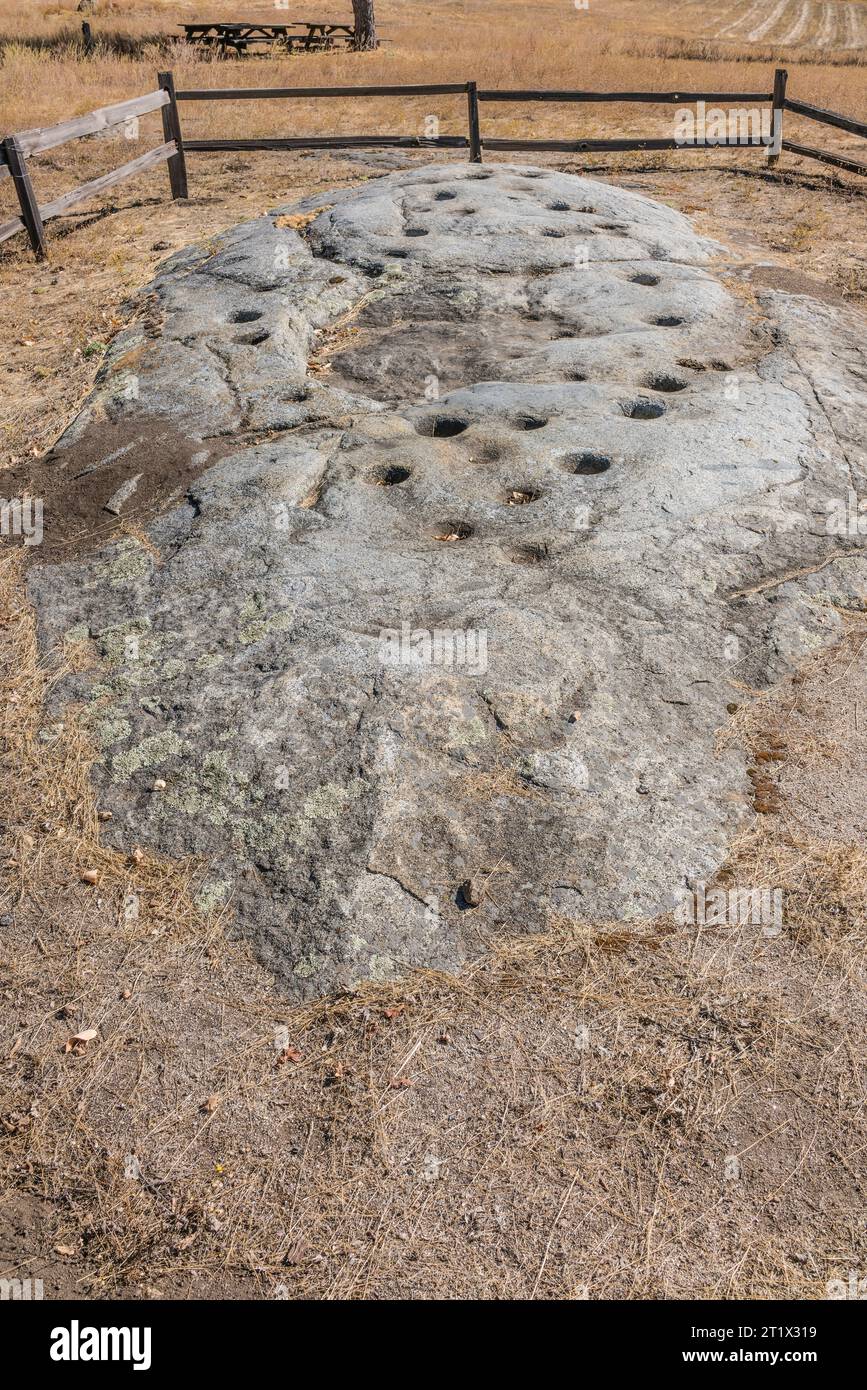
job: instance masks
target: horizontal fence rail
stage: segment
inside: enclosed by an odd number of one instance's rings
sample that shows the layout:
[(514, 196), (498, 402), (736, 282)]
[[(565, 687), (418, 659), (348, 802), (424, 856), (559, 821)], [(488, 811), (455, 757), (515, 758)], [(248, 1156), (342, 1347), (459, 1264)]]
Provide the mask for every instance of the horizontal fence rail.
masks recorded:
[(792, 99), (786, 99), (786, 109), (815, 121), (837, 127), (851, 133), (867, 137), (867, 123), (855, 121), (854, 119), (805, 103)]
[[(644, 138), (555, 140), (530, 140), (503, 138), (485, 138), (484, 149), (494, 151), (515, 151), (526, 150), (580, 152), (622, 152), (646, 150), (691, 150), (702, 149), (702, 145), (686, 144), (672, 137)], [(756, 148), (760, 146), (769, 147), (770, 142), (761, 138), (738, 138), (727, 138), (724, 148)]]
[[(121, 182), (163, 162), (167, 163), (172, 199), (188, 197), (185, 152), (316, 150), (373, 148), (466, 149), (471, 162), (481, 162), (483, 151), (611, 152), (765, 147), (769, 164), (775, 164), (784, 150), (857, 174), (867, 175), (867, 163), (782, 138), (784, 111), (867, 138), (867, 123), (786, 96), (787, 72), (777, 68), (772, 92), (615, 92), (569, 90), (479, 89), (475, 82), (426, 84), (272, 88), (258, 87), (175, 90), (172, 73), (159, 73), (157, 90), (44, 129), (26, 130), (6, 137), (0, 144), (0, 178), (13, 177), (21, 214), (0, 225), (0, 241), (26, 230), (38, 259), (46, 255), (44, 223)], [(178, 106), (184, 102), (316, 99), (338, 97), (408, 97), (433, 95), (463, 95), (467, 102), (467, 134), (426, 136), (400, 134), (291, 136), (183, 139)], [(711, 103), (729, 107), (770, 106), (771, 132), (710, 138), (647, 137), (534, 139), (482, 137), (479, 107), (484, 103), (530, 103), (635, 103), (660, 106)], [(164, 143), (40, 207), (36, 200), (26, 161), (70, 140), (100, 133), (154, 111), (160, 111)]]
[(354, 96), (398, 96), (460, 94), (466, 93), (469, 83), (455, 84), (396, 85), (386, 86), (360, 86), (269, 88), (180, 89), (176, 94), (177, 101), (280, 99), (298, 98)]
[(538, 101), (568, 103), (614, 103), (681, 104), (702, 100), (719, 102), (724, 104), (736, 102), (765, 103), (772, 101), (774, 94), (741, 92), (729, 93), (683, 92), (677, 93), (643, 92), (562, 91), (532, 90), (479, 89), (478, 94), (479, 101), (516, 102)]
[(96, 110), (86, 115), (47, 128), (18, 132), (16, 137), (22, 150), (26, 157), (49, 150), (74, 139), (99, 133), (161, 108), (171, 100), (167, 91), (158, 90), (140, 97)]
[(185, 140), (184, 147), (187, 152), (224, 151), (278, 150), (402, 147), (407, 148), (467, 148), (470, 140), (465, 136), (444, 136), (434, 137), (412, 136), (377, 136), (357, 135), (353, 136), (287, 137), (256, 137), (228, 140), (215, 139)]
[(862, 163), (848, 158), (844, 156), (798, 144), (784, 139), (781, 144), (783, 150), (805, 157), (814, 159), (856, 174), (867, 175), (867, 163)]

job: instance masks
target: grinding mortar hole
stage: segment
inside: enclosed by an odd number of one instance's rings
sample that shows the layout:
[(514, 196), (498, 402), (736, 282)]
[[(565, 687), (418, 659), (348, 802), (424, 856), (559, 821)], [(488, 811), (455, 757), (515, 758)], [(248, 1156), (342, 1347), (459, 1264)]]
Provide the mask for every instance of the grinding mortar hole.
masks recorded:
[(547, 559), (548, 554), (547, 547), (542, 544), (525, 544), (513, 548), (509, 553), (509, 557), (512, 563), (527, 565), (540, 565)]
[(443, 416), (434, 416), (420, 419), (416, 423), (416, 429), (419, 434), (440, 438), (453, 437), (462, 433), (468, 428), (469, 421), (457, 417)]
[(468, 539), (474, 534), (474, 529), (468, 522), (452, 519), (447, 519), (437, 524), (432, 533), (432, 539), (443, 542), (451, 543)]
[(666, 373), (652, 373), (644, 379), (643, 385), (660, 392), (677, 392), (685, 389), (688, 383), (685, 379)]
[(684, 322), (683, 318), (672, 315), (658, 315), (647, 321), (653, 326), (666, 327), (676, 327), (681, 326)]
[(543, 230), (543, 236), (553, 238), (562, 238), (565, 236), (565, 232), (560, 229), (548, 228)]
[(428, 230), (424, 228), (411, 227), (404, 230), (404, 235), (408, 237), (420, 237), (428, 235)]
[(241, 334), (236, 336), (233, 341), (238, 345), (245, 345), (256, 346), (269, 339), (270, 335), (269, 331), (263, 329), (255, 330), (247, 334)]
[(540, 491), (528, 486), (522, 486), (506, 489), (503, 499), (505, 505), (512, 507), (527, 505), (539, 499), (541, 495)]
[(547, 418), (530, 415), (515, 416), (514, 424), (517, 429), (528, 431), (538, 429), (546, 426), (548, 422)]
[(375, 485), (383, 487), (389, 487), (401, 484), (411, 478), (411, 470), (401, 465), (380, 465), (368, 474), (367, 480)]
[(446, 200), (452, 200), (456, 198), (456, 193), (448, 190), (441, 190), (435, 194), (435, 200), (441, 201)]
[(263, 317), (263, 312), (255, 310), (237, 310), (229, 316), (229, 322), (240, 324), (255, 322)]
[(605, 454), (589, 451), (570, 454), (563, 459), (563, 465), (566, 471), (576, 475), (589, 476), (600, 474), (608, 470), (611, 465), (611, 458)]
[(467, 175), (467, 180), (484, 180), (489, 179), (494, 176), (488, 172), (480, 172)]
[(555, 200), (547, 205), (548, 210), (557, 211), (570, 211), (570, 205), (562, 200)]
[(646, 398), (638, 398), (621, 404), (621, 410), (627, 417), (637, 420), (647, 420), (659, 418), (665, 413), (666, 408), (663, 403)]
[(566, 380), (577, 382), (587, 382), (587, 377), (586, 373), (577, 369), (566, 373)]
[(630, 277), (630, 282), (636, 284), (644, 286), (657, 286), (660, 282), (660, 277), (648, 272), (640, 272)]
[(699, 371), (710, 370), (722, 372), (730, 372), (733, 370), (730, 364), (724, 361), (718, 360), (713, 360), (706, 362), (692, 358), (686, 358), (684, 359), (677, 359), (677, 365), (681, 367)]
[(613, 222), (605, 222), (599, 224), (599, 229), (614, 232), (626, 232), (627, 230), (626, 225)]

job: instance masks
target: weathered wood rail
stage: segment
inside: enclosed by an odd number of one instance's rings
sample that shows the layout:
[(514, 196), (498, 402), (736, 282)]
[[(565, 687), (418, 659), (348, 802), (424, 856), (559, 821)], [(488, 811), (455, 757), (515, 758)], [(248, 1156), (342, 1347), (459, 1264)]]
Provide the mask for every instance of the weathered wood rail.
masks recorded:
[[(5, 137), (0, 145), (0, 178), (10, 176), (14, 179), (21, 215), (0, 224), (0, 243), (21, 231), (26, 231), (37, 260), (47, 256), (44, 224), (117, 184), (163, 162), (168, 164), (172, 198), (187, 197), (186, 172), (172, 74), (160, 73), (157, 90), (121, 103), (114, 104), (47, 128), (22, 131)], [(109, 130), (157, 110), (162, 113), (163, 143), (118, 167), (40, 206), (37, 200), (27, 163), (32, 157), (75, 139)]]
[[(470, 162), (481, 162), (483, 151), (618, 152), (627, 151), (763, 147), (773, 165), (784, 150), (867, 176), (867, 163), (783, 139), (784, 111), (867, 138), (867, 123), (787, 97), (787, 71), (777, 68), (772, 92), (616, 92), (564, 90), (479, 89), (475, 82), (440, 84), (270, 88), (260, 87), (175, 90), (172, 73), (159, 73), (158, 90), (45, 129), (23, 131), (6, 137), (0, 144), (0, 180), (10, 175), (15, 181), (21, 215), (0, 225), (0, 242), (24, 230), (38, 259), (46, 257), (44, 223), (122, 181), (166, 161), (173, 200), (187, 197), (186, 152), (387, 148), (467, 149)], [(184, 102), (427, 96), (432, 95), (463, 95), (467, 101), (467, 135), (320, 135), (191, 139), (183, 138), (178, 107)], [(633, 103), (686, 106), (695, 103), (770, 108), (770, 133), (694, 141), (673, 137), (589, 139), (531, 139), (482, 137), (479, 109), (483, 103), (527, 103)], [(71, 139), (102, 132), (156, 110), (161, 111), (163, 143), (125, 164), (40, 207), (36, 198), (26, 161)]]

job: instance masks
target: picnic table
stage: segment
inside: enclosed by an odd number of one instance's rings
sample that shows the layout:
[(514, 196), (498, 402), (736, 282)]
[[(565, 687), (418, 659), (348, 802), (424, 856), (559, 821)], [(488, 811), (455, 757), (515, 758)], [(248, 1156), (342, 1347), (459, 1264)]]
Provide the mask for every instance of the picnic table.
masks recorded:
[(340, 46), (350, 46), (356, 37), (353, 25), (306, 21), (291, 21), (280, 23), (252, 22), (205, 22), (185, 23), (177, 27), (184, 28), (186, 43), (199, 44), (225, 54), (232, 50), (239, 55), (245, 55), (252, 45), (263, 45), (270, 49), (277, 47), (289, 53), (298, 52), (324, 51)]

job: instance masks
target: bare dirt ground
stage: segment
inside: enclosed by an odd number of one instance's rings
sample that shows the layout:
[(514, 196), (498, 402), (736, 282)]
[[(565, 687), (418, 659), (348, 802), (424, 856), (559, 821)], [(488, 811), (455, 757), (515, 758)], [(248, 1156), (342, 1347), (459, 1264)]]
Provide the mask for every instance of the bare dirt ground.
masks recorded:
[[(542, 937), (504, 936), (479, 964), (456, 978), (428, 973), (302, 1007), (290, 1007), (232, 932), (231, 912), (210, 918), (195, 898), (203, 867), (105, 851), (88, 771), (92, 755), (72, 715), (63, 726), (45, 719), (49, 674), (37, 656), (18, 552), (0, 561), (3, 854), (0, 870), (0, 1277), (43, 1278), (47, 1298), (629, 1298), (825, 1298), (827, 1281), (866, 1269), (863, 963), (867, 917), (866, 623), (849, 613), (840, 645), (770, 693), (732, 689), (730, 728), (765, 789), (763, 805), (719, 881), (782, 889), (785, 927), (681, 926), (670, 917), (630, 926), (553, 920)], [(6, 466), (34, 466), (88, 393), (106, 344), (128, 317), (124, 303), (170, 252), (293, 198), (377, 175), (376, 161), (263, 154), (191, 158), (190, 202), (166, 202), (164, 171), (144, 176), (51, 228), (52, 261), (37, 267), (17, 242), (0, 250), (1, 426)], [(753, 152), (600, 158), (562, 164), (665, 200), (743, 254), (755, 278), (862, 306), (867, 295), (866, 183), (786, 155), (775, 171)], [(626, 8), (612, 0), (592, 55), (593, 81), (605, 86), (606, 62), (629, 65)], [(59, 190), (116, 161), (117, 144), (87, 141), (84, 153), (47, 171)], [(673, 23), (671, 7), (648, 6), (645, 43), (698, 42), (698, 26)], [(822, 82), (864, 69), (804, 67), (803, 95), (858, 113), (852, 100), (830, 101)], [(528, 85), (563, 79), (550, 53), (527, 49)], [(111, 70), (104, 101), (145, 89), (137, 71)], [(41, 90), (32, 119), (8, 119), (9, 129), (70, 115)], [(321, 59), (309, 81), (354, 80), (344, 60)], [(418, 71), (395, 43), (391, 80), (422, 80)], [(809, 37), (834, 13), (864, 7), (808, 5)], [(688, 79), (703, 63), (670, 59), (672, 81)], [(758, 82), (758, 61), (742, 60), (735, 86)], [(792, 4), (777, 16), (791, 37), (802, 11)], [(728, 22), (745, 29), (749, 6), (739, 3)], [(165, 27), (166, 11), (152, 6), (150, 27)], [(654, 57), (647, 85), (665, 81)], [(89, 85), (77, 109), (98, 104)]]

